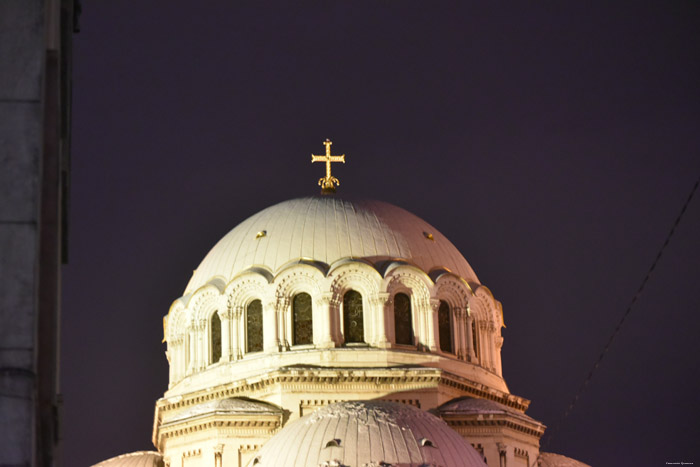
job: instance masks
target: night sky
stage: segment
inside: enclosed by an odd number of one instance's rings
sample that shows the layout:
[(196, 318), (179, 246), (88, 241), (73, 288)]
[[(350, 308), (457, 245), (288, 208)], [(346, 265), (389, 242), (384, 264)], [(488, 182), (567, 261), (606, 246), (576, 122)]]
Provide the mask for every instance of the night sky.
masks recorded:
[[(700, 173), (700, 3), (691, 1), (610, 2), (297, 2), (292, 6), (270, 2), (182, 1), (83, 2), (80, 34), (74, 36), (73, 146), (70, 209), (69, 264), (63, 268), (62, 369), (64, 464), (81, 467), (129, 451), (150, 449), (154, 404), (168, 387), (161, 320), (207, 252), (227, 232), (255, 212), (283, 200), (317, 193), (323, 165), (310, 163), (310, 153), (323, 154), (323, 139), (333, 139), (333, 153), (346, 153), (347, 164), (334, 168), (343, 195), (389, 201), (429, 221), (451, 240), (504, 307), (503, 372), (511, 392), (532, 400), (528, 414), (553, 428), (573, 398), (642, 281)], [(700, 323), (700, 193), (691, 204), (644, 291), (590, 385), (546, 449), (598, 466), (658, 465), (682, 461), (699, 463), (700, 355), (696, 338)]]

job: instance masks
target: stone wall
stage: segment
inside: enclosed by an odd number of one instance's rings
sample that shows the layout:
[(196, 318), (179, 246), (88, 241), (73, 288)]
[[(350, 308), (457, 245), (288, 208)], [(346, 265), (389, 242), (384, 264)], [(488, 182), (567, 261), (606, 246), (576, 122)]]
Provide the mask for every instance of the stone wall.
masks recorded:
[(65, 227), (63, 203), (67, 193), (70, 116), (70, 41), (73, 30), (74, 1), (48, 0), (3, 0), (0, 4), (0, 418), (3, 428), (0, 438), (0, 465), (56, 465), (58, 438), (58, 358), (60, 265), (65, 256), (62, 242)]

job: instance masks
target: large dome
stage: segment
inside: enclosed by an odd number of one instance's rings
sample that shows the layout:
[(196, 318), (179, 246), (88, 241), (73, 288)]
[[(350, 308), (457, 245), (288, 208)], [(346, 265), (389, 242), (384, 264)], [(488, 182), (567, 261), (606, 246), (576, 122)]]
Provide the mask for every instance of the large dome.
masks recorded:
[(472, 283), (479, 283), (475, 273), (454, 245), (434, 227), (408, 211), (387, 203), (376, 201), (348, 201), (332, 195), (289, 200), (267, 208), (244, 221), (222, 238), (206, 256), (193, 275), (184, 294), (193, 292), (215, 278), (221, 278), (227, 283), (242, 271), (252, 267), (263, 267), (275, 274), (288, 263), (300, 260), (312, 260), (330, 265), (344, 258), (363, 259), (375, 265), (390, 259), (399, 259), (414, 264), (426, 272), (444, 268)]
[(286, 426), (265, 444), (251, 465), (263, 467), (272, 466), (317, 466), (321, 467), (340, 466), (354, 467), (387, 465), (414, 466), (448, 466), (457, 467), (486, 466), (481, 457), (469, 442), (436, 416), (407, 405), (383, 401), (356, 401), (333, 404), (322, 408)]

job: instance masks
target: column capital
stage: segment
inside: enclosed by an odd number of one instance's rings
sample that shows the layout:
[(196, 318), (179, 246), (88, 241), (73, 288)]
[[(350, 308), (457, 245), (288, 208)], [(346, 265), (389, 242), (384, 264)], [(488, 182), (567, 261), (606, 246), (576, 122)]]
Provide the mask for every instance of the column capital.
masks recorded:
[(380, 306), (384, 306), (391, 303), (392, 302), (391, 295), (389, 292), (379, 292), (374, 296), (370, 297), (370, 302), (375, 305)]
[(229, 308), (226, 309), (218, 311), (219, 316), (222, 321), (226, 321), (232, 319), (234, 314), (233, 310)]

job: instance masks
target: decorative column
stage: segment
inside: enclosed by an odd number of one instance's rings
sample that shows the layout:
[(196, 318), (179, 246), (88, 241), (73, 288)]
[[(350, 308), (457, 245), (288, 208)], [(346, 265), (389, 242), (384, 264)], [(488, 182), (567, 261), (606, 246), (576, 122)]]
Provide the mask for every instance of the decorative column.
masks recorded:
[(219, 444), (214, 447), (214, 467), (223, 467), (222, 458), (224, 444)]
[[(171, 378), (170, 383), (173, 384), (178, 381), (182, 378), (183, 370), (182, 372), (183, 361), (185, 360), (185, 356), (182, 350), (182, 334), (172, 335), (172, 350), (173, 352), (171, 364), (172, 375)], [(171, 345), (171, 341), (169, 341), (167, 345)]]
[(314, 306), (312, 310), (313, 322), (313, 342), (316, 347), (321, 348), (333, 348), (335, 344), (332, 338), (331, 319), (333, 297), (333, 293), (325, 293), (314, 301)]
[(221, 320), (221, 329), (222, 333), (221, 337), (222, 353), (220, 361), (225, 362), (229, 362), (232, 360), (231, 355), (231, 319), (233, 314), (229, 307), (227, 309), (219, 312), (219, 316)]
[(488, 369), (492, 369), (491, 352), (491, 342), (488, 322), (481, 322), (479, 327), (479, 331), (481, 335), (479, 340), (480, 348), (480, 354), (481, 356), (480, 361), (482, 366)]
[(497, 447), (499, 455), (499, 467), (507, 467), (506, 461), (507, 459), (507, 446), (501, 442), (497, 443)]
[(346, 341), (346, 337), (344, 333), (341, 329), (342, 325), (341, 313), (341, 309), (343, 301), (342, 297), (339, 297), (336, 293), (332, 293), (329, 304), (329, 317), (330, 335), (335, 347), (342, 346)]
[(177, 341), (177, 345), (176, 349), (177, 353), (176, 368), (176, 381), (179, 381), (185, 377), (187, 369), (187, 357), (186, 338), (186, 330), (185, 333), (181, 333), (176, 336)]
[(187, 345), (188, 349), (189, 357), (187, 364), (187, 368), (186, 372), (188, 375), (193, 373), (195, 369), (196, 349), (196, 338), (195, 327), (194, 322), (191, 322), (189, 327), (187, 329), (187, 338), (188, 340)]
[(276, 301), (269, 301), (263, 305), (263, 351), (266, 353), (271, 353), (278, 352), (281, 348), (278, 334), (279, 318)]
[(173, 334), (168, 341), (168, 350), (167, 352), (169, 364), (169, 387), (179, 380), (179, 369), (183, 355), (181, 356), (179, 340), (180, 336)]
[(277, 295), (275, 309), (277, 320), (277, 329), (278, 341), (277, 343), (279, 351), (289, 350), (291, 345), (291, 319), (287, 319), (291, 312), (290, 308), (291, 304), (289, 298), (281, 295)]
[(243, 347), (245, 344), (245, 327), (242, 322), (244, 314), (244, 308), (242, 305), (238, 305), (231, 308), (232, 318), (231, 326), (232, 332), (231, 336), (232, 350), (232, 360), (239, 360), (243, 357), (244, 351)]
[(466, 319), (467, 351), (467, 360), (470, 362), (475, 362), (476, 356), (474, 347), (473, 324), (474, 318), (471, 314), (469, 307), (467, 305), (466, 314)]
[(198, 363), (197, 367), (201, 370), (207, 366), (209, 357), (208, 346), (207, 344), (209, 339), (208, 338), (206, 330), (207, 328), (207, 321), (204, 319), (200, 319), (198, 322), (198, 326), (197, 330), (199, 346), (199, 353), (197, 361)]
[(392, 323), (387, 323), (387, 317), (388, 313), (387, 308), (393, 305), (391, 298), (390, 293), (386, 292), (381, 292), (370, 299), (372, 306), (371, 315), (372, 329), (371, 333), (373, 344), (380, 348), (388, 348), (390, 345), (387, 335), (387, 328)]
[(174, 363), (175, 359), (174, 350), (175, 352), (174, 346), (171, 340), (168, 340), (166, 349), (165, 353), (169, 368), (169, 381), (171, 384), (174, 382), (175, 370), (175, 365)]
[(496, 341), (495, 337), (496, 331), (495, 323), (491, 322), (489, 324), (489, 331), (488, 335), (489, 339), (488, 341), (489, 345), (490, 360), (490, 364), (489, 368), (496, 373)]
[(464, 359), (465, 337), (464, 330), (465, 332), (464, 311), (461, 307), (455, 307), (453, 311), (453, 322), (454, 350), (453, 348), (455, 354), (458, 359)]
[(428, 349), (433, 352), (439, 350), (439, 332), (438, 313), (440, 305), (440, 299), (430, 299), (425, 308), (426, 317), (425, 336), (425, 344)]
[(495, 339), (496, 353), (495, 370), (498, 375), (502, 377), (502, 372), (501, 351), (504, 340), (502, 336), (497, 336)]

